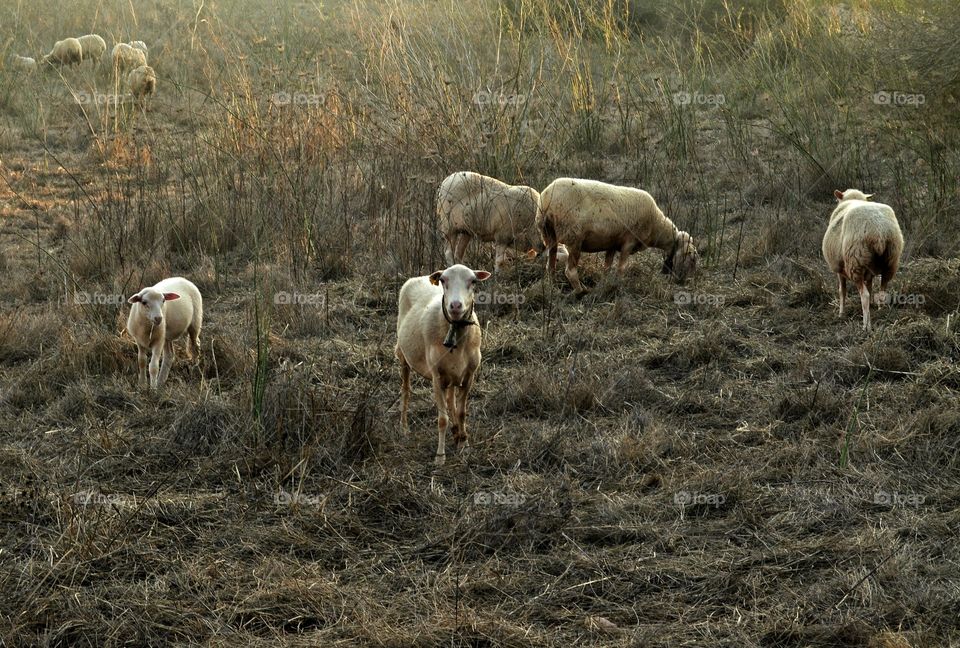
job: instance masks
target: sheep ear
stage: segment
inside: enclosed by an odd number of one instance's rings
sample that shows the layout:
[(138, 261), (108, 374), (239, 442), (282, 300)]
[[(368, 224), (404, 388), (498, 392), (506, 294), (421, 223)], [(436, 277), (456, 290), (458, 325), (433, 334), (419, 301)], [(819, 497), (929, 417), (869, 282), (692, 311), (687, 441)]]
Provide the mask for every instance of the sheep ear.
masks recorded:
[(139, 303), (143, 300), (141, 300), (141, 296), (139, 293), (132, 296), (128, 299), (128, 303), (132, 304), (135, 303)]
[(486, 271), (478, 270), (480, 271), (475, 271), (475, 275), (478, 281), (482, 281), (486, 280), (491, 276), (490, 272)]
[(870, 200), (868, 199), (872, 198), (875, 194), (870, 193), (872, 194), (865, 194), (865, 199)]
[(180, 295), (176, 293), (164, 293), (163, 295), (165, 300), (168, 301), (175, 300), (180, 298)]
[(835, 196), (837, 200), (842, 200), (843, 196), (843, 192), (839, 190), (835, 190), (834, 192), (834, 196)]
[(435, 285), (439, 285), (440, 280), (443, 271), (437, 271), (429, 275), (429, 280), (431, 284)]

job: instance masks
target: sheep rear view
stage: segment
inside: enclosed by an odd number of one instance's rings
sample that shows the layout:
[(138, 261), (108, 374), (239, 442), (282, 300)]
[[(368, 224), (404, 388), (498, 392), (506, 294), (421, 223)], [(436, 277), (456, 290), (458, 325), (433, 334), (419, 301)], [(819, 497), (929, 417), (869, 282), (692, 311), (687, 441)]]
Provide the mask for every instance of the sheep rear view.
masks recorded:
[(127, 86), (133, 96), (141, 105), (146, 97), (155, 94), (156, 90), (156, 76), (152, 67), (144, 65), (136, 68), (130, 71), (127, 76)]
[(96, 34), (87, 34), (76, 39), (80, 42), (82, 50), (81, 60), (92, 60), (95, 66), (99, 62), (106, 50), (106, 42), (102, 37)]
[(127, 331), (136, 342), (138, 350), (138, 384), (143, 385), (147, 380), (147, 350), (151, 352), (149, 367), (149, 382), (152, 390), (164, 385), (175, 358), (173, 342), (186, 333), (189, 337), (187, 348), (189, 358), (199, 358), (199, 336), (202, 324), (203, 307), (200, 291), (193, 283), (182, 277), (171, 277), (163, 280), (151, 287), (145, 288), (127, 300), (131, 305), (127, 323)]
[(878, 306), (886, 301), (886, 288), (897, 273), (904, 244), (904, 239), (894, 212), (890, 206), (870, 201), (872, 194), (867, 195), (858, 190), (850, 189), (842, 192), (837, 189), (834, 193), (839, 203), (832, 213), (822, 244), (822, 253), (830, 269), (838, 276), (839, 306), (838, 316), (842, 317), (845, 305), (847, 279), (854, 283), (860, 296), (864, 330), (871, 330), (870, 295), (874, 278), (880, 276), (880, 291), (873, 297)]
[(649, 193), (639, 189), (582, 179), (558, 178), (541, 193), (541, 208), (537, 223), (544, 243), (549, 251), (549, 269), (554, 270), (556, 263), (556, 250), (560, 244), (566, 244), (568, 254), (565, 274), (578, 295), (588, 291), (580, 282), (577, 268), (581, 252), (605, 252), (605, 269), (611, 269), (615, 255), (619, 253), (618, 273), (623, 275), (629, 256), (648, 247), (660, 248), (665, 253), (662, 272), (682, 282), (696, 270), (700, 256), (689, 234), (680, 230), (665, 216)]
[(537, 256), (544, 248), (536, 226), (536, 220), (539, 209), (539, 193), (531, 187), (507, 184), (499, 180), (473, 172), (463, 171), (450, 174), (440, 185), (437, 192), (436, 211), (439, 226), (446, 240), (445, 257), (448, 264), (461, 263), (471, 239), (476, 238), (483, 242), (492, 242), (495, 246), (495, 273), (501, 270), (508, 248), (513, 248), (524, 252), (533, 249)]
[[(427, 276), (415, 277), (406, 281), (400, 291), (395, 354), (400, 363), (401, 385), (401, 428), (408, 433), (407, 413), (409, 405), (411, 369), (431, 381), (438, 414), (438, 443), (435, 462), (439, 467), (445, 460), (445, 434), (449, 423), (457, 449), (467, 446), (466, 418), (467, 400), (481, 361), (481, 333), (474, 307), (476, 286), (491, 275), (485, 271), (474, 271), (463, 265), (458, 264)], [(457, 332), (451, 345), (448, 335), (451, 327)]]

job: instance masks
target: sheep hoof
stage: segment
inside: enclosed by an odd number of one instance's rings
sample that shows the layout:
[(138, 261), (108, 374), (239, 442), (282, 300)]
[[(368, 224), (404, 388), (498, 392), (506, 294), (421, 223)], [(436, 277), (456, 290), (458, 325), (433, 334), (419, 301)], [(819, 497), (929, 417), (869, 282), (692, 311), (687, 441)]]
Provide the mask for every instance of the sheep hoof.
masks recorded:
[(443, 454), (436, 454), (434, 462), (436, 467), (441, 467), (444, 465), (445, 461), (445, 455)]

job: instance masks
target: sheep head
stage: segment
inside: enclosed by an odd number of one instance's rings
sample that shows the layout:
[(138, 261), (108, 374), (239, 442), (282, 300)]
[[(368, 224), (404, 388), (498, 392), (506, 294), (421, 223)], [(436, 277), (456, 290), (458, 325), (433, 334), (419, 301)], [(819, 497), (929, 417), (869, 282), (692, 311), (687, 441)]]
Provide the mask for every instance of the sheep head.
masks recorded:
[(180, 295), (172, 292), (164, 293), (152, 288), (145, 288), (138, 293), (132, 296), (128, 299), (128, 303), (133, 304), (140, 304), (143, 316), (157, 326), (163, 324), (163, 304), (167, 301), (179, 299)]

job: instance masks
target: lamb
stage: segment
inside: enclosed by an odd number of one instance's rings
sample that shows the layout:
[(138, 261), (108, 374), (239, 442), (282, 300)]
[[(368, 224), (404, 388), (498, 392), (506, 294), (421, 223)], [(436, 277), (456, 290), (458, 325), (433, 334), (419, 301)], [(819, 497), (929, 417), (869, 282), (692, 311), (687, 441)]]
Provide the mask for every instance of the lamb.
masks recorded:
[(134, 69), (147, 65), (147, 58), (144, 52), (125, 43), (117, 43), (112, 51), (112, 57), (114, 69), (117, 72), (129, 69)]
[(636, 188), (612, 185), (592, 180), (558, 178), (541, 193), (541, 209), (536, 222), (549, 254), (549, 270), (555, 270), (557, 243), (566, 243), (568, 253), (565, 274), (578, 295), (588, 291), (579, 280), (577, 268), (581, 252), (606, 252), (605, 267), (611, 268), (616, 252), (620, 253), (618, 272), (622, 275), (630, 255), (647, 247), (659, 248), (665, 252), (661, 273), (671, 275), (681, 283), (696, 271), (699, 253), (688, 233), (677, 229), (673, 222), (662, 213), (649, 193)]
[[(138, 384), (142, 386), (147, 380), (147, 350), (152, 351), (149, 366), (149, 383), (151, 389), (158, 389), (166, 380), (175, 358), (173, 343), (185, 333), (189, 335), (188, 355), (191, 359), (199, 358), (199, 337), (202, 321), (202, 298), (197, 286), (183, 277), (166, 278), (151, 287), (145, 288), (127, 300), (132, 305), (128, 316), (127, 331), (136, 342), (138, 349)], [(161, 353), (163, 363), (160, 367)]]
[(56, 63), (60, 66), (67, 65), (80, 64), (83, 57), (83, 53), (82, 46), (79, 40), (75, 38), (68, 38), (56, 42), (51, 52), (43, 57), (42, 62), (46, 64), (52, 64)]
[(529, 257), (534, 258), (541, 253), (544, 247), (536, 227), (536, 221), (540, 199), (538, 191), (526, 186), (509, 185), (499, 180), (476, 173), (463, 171), (454, 173), (445, 178), (438, 189), (436, 211), (439, 225), (446, 239), (445, 258), (448, 264), (462, 263), (467, 246), (474, 237), (484, 242), (494, 242), (496, 251), (495, 272), (500, 272), (509, 247), (525, 251), (530, 250)]
[(14, 68), (25, 72), (32, 73), (37, 70), (37, 63), (35, 59), (30, 57), (25, 57), (17, 55), (13, 55), (11, 59), (11, 66)]
[(491, 273), (484, 271), (474, 271), (460, 263), (429, 275), (408, 279), (400, 290), (395, 354), (400, 362), (401, 386), (401, 426), (405, 432), (410, 432), (407, 420), (410, 392), (410, 369), (432, 381), (434, 398), (438, 413), (438, 446), (434, 462), (440, 467), (445, 461), (445, 433), (449, 422), (457, 449), (467, 447), (466, 415), (467, 399), (481, 361), (481, 332), (474, 308), (475, 290), (478, 283), (489, 278)]
[(849, 189), (843, 192), (836, 190), (834, 194), (839, 203), (832, 213), (822, 244), (822, 253), (831, 271), (837, 274), (839, 294), (839, 317), (843, 316), (846, 294), (846, 280), (854, 281), (860, 296), (864, 330), (871, 330), (870, 307), (870, 292), (874, 278), (879, 275), (881, 279), (880, 290), (874, 297), (878, 306), (886, 301), (886, 287), (896, 274), (904, 244), (903, 236), (894, 212), (890, 206), (869, 201), (873, 194), (865, 194), (855, 189)]
[(126, 79), (128, 88), (135, 99), (141, 102), (148, 96), (154, 94), (156, 90), (156, 76), (152, 67), (144, 65), (131, 70), (128, 74)]
[(102, 37), (96, 34), (88, 34), (78, 38), (82, 49), (82, 60), (89, 60), (93, 61), (94, 65), (98, 64), (106, 50), (106, 42)]

